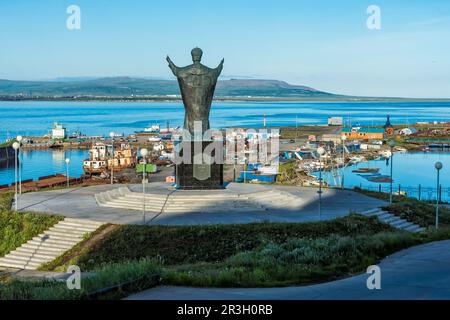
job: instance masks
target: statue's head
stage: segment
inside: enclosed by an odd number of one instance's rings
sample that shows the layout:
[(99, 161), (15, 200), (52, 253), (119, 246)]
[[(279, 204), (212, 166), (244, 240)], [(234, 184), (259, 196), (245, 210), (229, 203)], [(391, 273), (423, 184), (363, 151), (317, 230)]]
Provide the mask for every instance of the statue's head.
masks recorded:
[(202, 51), (200, 48), (196, 47), (197, 48), (192, 49), (191, 53), (193, 62), (200, 62), (202, 57), (203, 52)]

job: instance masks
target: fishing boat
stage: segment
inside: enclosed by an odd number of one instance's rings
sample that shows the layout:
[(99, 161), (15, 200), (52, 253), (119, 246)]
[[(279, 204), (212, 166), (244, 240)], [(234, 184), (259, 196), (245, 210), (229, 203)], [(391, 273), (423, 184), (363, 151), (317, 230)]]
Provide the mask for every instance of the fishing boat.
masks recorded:
[(379, 172), (380, 168), (370, 168), (366, 167), (368, 168), (361, 168), (353, 170), (352, 171), (352, 172), (357, 173), (375, 173)]

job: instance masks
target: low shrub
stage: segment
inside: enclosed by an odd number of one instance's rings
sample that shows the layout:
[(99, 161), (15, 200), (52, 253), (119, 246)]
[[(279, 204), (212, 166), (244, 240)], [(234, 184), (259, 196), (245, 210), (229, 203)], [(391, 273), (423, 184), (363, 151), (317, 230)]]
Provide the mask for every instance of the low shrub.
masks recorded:
[(303, 238), (310, 239), (327, 236), (331, 234), (346, 236), (361, 234), (372, 234), (393, 229), (374, 218), (369, 218), (358, 215), (351, 215), (331, 221), (304, 223), (259, 223), (236, 225), (188, 226), (141, 226), (133, 225), (121, 226), (94, 245), (80, 256), (76, 262), (84, 270), (90, 270), (105, 263), (120, 262), (139, 259), (145, 257), (158, 258), (166, 265), (188, 264), (202, 262), (219, 262), (239, 252), (252, 250), (268, 242), (277, 243), (283, 243), (292, 238)]
[(443, 229), (437, 232), (432, 231), (427, 233), (415, 234), (404, 232), (383, 232), (371, 235), (344, 236), (332, 235), (323, 238), (313, 239), (291, 239), (282, 244), (268, 243), (255, 250), (237, 253), (220, 263), (204, 263), (191, 265), (168, 267), (164, 269), (163, 282), (167, 284), (179, 285), (219, 287), (260, 287), (283, 286), (314, 283), (336, 279), (364, 271), (367, 266), (375, 264), (383, 258), (402, 249), (418, 244), (450, 238), (450, 229)]
[(139, 261), (107, 265), (89, 275), (83, 276), (81, 282), (81, 289), (69, 290), (65, 281), (48, 280), (42, 281), (36, 281), (12, 279), (7, 283), (0, 284), (0, 300), (59, 300), (116, 298), (117, 299), (128, 295), (134, 292), (143, 290), (159, 284), (161, 269), (155, 261), (148, 259), (143, 259)]

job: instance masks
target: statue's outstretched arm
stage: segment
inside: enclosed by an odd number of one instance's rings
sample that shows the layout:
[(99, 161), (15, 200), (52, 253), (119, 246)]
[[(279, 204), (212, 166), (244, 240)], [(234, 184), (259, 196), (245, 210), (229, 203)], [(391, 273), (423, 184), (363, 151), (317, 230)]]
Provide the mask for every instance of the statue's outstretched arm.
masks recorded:
[(179, 69), (172, 61), (168, 55), (166, 58), (166, 59), (169, 64), (169, 66), (175, 76), (179, 75), (178, 74), (178, 69)]
[(224, 60), (223, 58), (219, 65), (215, 70), (217, 74), (217, 76), (219, 76), (223, 68)]

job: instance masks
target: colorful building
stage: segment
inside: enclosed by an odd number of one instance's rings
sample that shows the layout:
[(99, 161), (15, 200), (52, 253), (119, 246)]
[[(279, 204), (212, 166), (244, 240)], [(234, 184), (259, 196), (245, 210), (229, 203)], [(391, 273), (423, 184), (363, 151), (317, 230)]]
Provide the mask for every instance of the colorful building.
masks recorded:
[(347, 127), (342, 129), (341, 134), (346, 136), (348, 140), (382, 140), (384, 139), (385, 129), (383, 128), (379, 128), (357, 127), (353, 127), (351, 128)]

